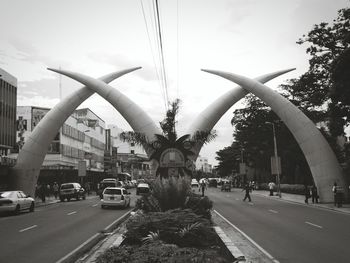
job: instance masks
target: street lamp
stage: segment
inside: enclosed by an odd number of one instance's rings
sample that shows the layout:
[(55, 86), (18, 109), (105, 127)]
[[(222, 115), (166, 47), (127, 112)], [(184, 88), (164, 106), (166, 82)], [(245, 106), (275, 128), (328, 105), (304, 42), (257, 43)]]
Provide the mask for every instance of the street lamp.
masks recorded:
[(277, 176), (277, 181), (278, 195), (281, 199), (280, 179), (279, 163), (278, 160), (277, 145), (275, 131), (275, 126), (273, 122), (264, 122), (267, 124), (271, 124), (273, 129), (274, 146), (275, 164)]

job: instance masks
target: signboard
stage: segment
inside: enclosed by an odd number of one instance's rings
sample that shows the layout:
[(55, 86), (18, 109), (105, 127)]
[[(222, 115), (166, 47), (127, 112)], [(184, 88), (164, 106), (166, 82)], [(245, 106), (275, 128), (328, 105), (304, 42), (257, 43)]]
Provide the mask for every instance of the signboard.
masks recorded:
[(169, 148), (162, 152), (162, 153), (160, 157), (160, 167), (185, 167), (185, 160), (184, 156), (181, 151), (175, 148)]
[(246, 164), (244, 163), (240, 163), (240, 174), (246, 174)]
[(274, 175), (280, 174), (282, 173), (281, 166), (281, 158), (279, 157), (277, 157), (278, 172), (277, 174), (277, 170), (275, 158), (273, 155), (271, 158), (271, 174)]
[(78, 175), (79, 177), (83, 177), (86, 176), (86, 162), (81, 160), (78, 163)]

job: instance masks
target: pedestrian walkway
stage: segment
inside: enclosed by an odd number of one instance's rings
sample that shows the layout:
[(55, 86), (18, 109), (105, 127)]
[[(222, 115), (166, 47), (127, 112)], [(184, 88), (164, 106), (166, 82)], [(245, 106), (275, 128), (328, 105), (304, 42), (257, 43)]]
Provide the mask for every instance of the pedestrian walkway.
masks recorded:
[(51, 204), (56, 203), (60, 201), (59, 199), (55, 199), (55, 197), (53, 196), (49, 196), (45, 198), (45, 202), (41, 202), (43, 201), (38, 197), (35, 198), (35, 206), (38, 207)]
[[(302, 195), (292, 194), (286, 193), (282, 193), (281, 195), (281, 199), (285, 201), (288, 201), (302, 204), (306, 206), (312, 206), (342, 212), (350, 214), (350, 204), (342, 204), (342, 207), (335, 207), (333, 203), (320, 203), (314, 204), (310, 202), (311, 200), (309, 199), (309, 204), (305, 204), (305, 197)], [(276, 192), (274, 196), (269, 196), (270, 192), (269, 191), (261, 190), (254, 190), (252, 194), (259, 195), (261, 195), (269, 198), (280, 199), (276, 194)]]

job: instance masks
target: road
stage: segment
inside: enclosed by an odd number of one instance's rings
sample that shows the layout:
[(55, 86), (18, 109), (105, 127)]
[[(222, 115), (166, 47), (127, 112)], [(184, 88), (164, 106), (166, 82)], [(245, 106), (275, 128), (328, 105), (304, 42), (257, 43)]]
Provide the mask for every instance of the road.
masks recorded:
[(214, 208), (229, 221), (240, 229), (277, 260), (280, 262), (316, 263), (325, 262), (350, 262), (350, 215), (339, 213), (329, 210), (315, 208), (304, 205), (287, 202), (253, 194), (251, 203), (242, 201), (244, 194), (240, 189), (235, 189), (231, 192), (221, 192), (219, 189), (209, 188), (207, 194), (214, 203)]
[[(127, 212), (130, 209), (101, 209), (98, 198), (95, 196), (84, 200), (59, 203), (41, 207), (38, 207), (34, 213), (22, 213), (17, 216), (0, 216), (0, 262), (15, 263), (23, 262), (30, 263), (46, 263), (55, 262), (69, 253), (91, 237), (105, 228), (118, 218)], [(132, 194), (132, 200), (136, 194)]]

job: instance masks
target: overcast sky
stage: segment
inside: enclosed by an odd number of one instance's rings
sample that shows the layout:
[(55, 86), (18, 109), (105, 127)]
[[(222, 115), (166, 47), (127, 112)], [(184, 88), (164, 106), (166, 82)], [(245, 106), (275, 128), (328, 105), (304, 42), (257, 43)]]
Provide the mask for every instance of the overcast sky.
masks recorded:
[[(144, 18), (140, 0), (0, 0), (0, 67), (18, 78), (18, 106), (30, 106), (53, 107), (59, 100), (59, 78), (57, 74), (47, 71), (47, 67), (59, 68), (74, 71), (96, 77), (115, 71), (137, 66), (143, 66), (141, 70), (131, 73), (111, 83), (116, 88), (140, 105), (158, 123), (165, 115), (164, 97), (155, 69), (154, 59), (157, 55), (155, 44), (155, 33), (151, 0), (142, 0), (145, 16)], [(337, 10), (349, 6), (349, 0), (158, 0), (162, 26), (164, 56), (168, 82), (169, 100), (181, 99), (178, 129), (180, 135), (186, 131), (189, 124), (206, 106), (222, 94), (236, 86), (233, 83), (215, 76), (200, 71), (201, 68), (222, 70), (252, 77), (282, 69), (297, 67), (295, 71), (282, 76), (266, 84), (271, 88), (275, 88), (288, 79), (299, 76), (308, 69), (308, 58), (305, 45), (300, 46), (295, 43), (302, 35), (310, 31), (313, 25), (322, 22), (331, 22), (337, 15)], [(201, 155), (208, 157), (210, 163), (216, 165), (215, 152), (232, 143), (232, 127), (230, 123), (234, 106), (221, 119), (215, 127), (219, 136), (210, 144), (202, 149)], [(115, 124), (126, 130), (131, 130), (130, 126), (110, 104), (98, 96), (94, 95), (80, 106), (88, 107), (109, 124)], [(62, 76), (62, 98), (79, 88), (80, 84)], [(145, 19), (148, 23), (149, 36), (147, 33)]]

